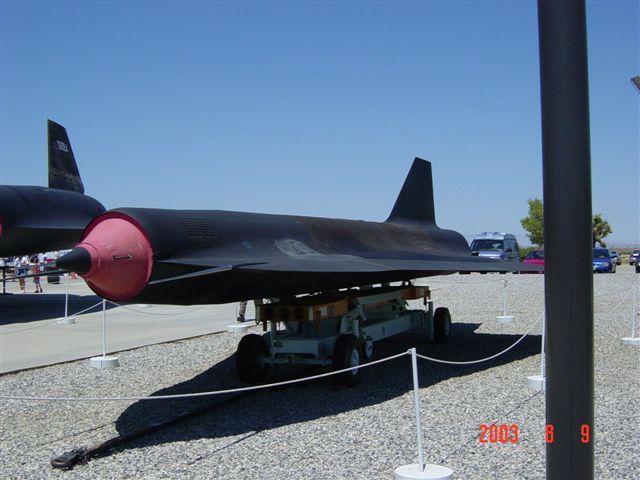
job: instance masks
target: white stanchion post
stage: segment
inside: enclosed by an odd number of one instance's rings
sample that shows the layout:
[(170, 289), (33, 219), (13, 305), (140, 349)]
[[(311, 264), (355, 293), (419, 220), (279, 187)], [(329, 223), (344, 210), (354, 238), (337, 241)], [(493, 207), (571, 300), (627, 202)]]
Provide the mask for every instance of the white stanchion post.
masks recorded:
[(102, 333), (103, 343), (102, 341), (103, 349), (103, 358), (107, 357), (106, 356), (106, 333), (107, 335), (106, 326), (106, 301), (107, 300), (103, 299), (102, 304), (102, 310), (103, 316), (102, 314), (103, 319), (102, 324)]
[(68, 313), (69, 293), (69, 274), (65, 273), (63, 276), (65, 283), (65, 310), (64, 317), (59, 319), (58, 322), (60, 324), (76, 324), (75, 316), (68, 317)]
[(68, 279), (67, 274), (63, 274), (63, 278), (65, 279), (65, 312), (64, 317), (67, 318), (68, 316)]
[(418, 464), (412, 464), (406, 465), (396, 468), (394, 472), (396, 480), (413, 480), (418, 479), (422, 480), (426, 479), (431, 480), (453, 480), (453, 471), (446, 467), (430, 464), (425, 464), (423, 460), (422, 438), (421, 425), (420, 404), (417, 361), (416, 351), (415, 347), (409, 350), (411, 354), (414, 396), (414, 401), (416, 420), (416, 429), (418, 456)]
[(507, 279), (502, 280), (503, 284), (503, 315), (497, 316), (496, 320), (501, 323), (509, 323), (513, 321), (514, 317), (511, 315), (507, 315)]
[(543, 310), (543, 319), (541, 340), (542, 344), (541, 349), (541, 356), (540, 375), (528, 376), (527, 381), (528, 387), (534, 390), (539, 391), (545, 391), (545, 355), (546, 333), (546, 315)]
[(90, 366), (97, 368), (111, 368), (119, 366), (119, 361), (118, 357), (110, 356), (106, 356), (106, 339), (107, 335), (106, 322), (106, 300), (103, 298), (102, 305), (103, 318), (102, 323), (102, 350), (103, 354), (99, 357), (94, 357), (90, 358)]
[(639, 280), (635, 280), (634, 289), (633, 295), (634, 295), (632, 311), (632, 322), (631, 337), (626, 337), (622, 339), (623, 344), (629, 345), (640, 346), (640, 337), (636, 337), (635, 333), (636, 329), (636, 321), (638, 314), (638, 286)]
[(421, 421), (420, 408), (419, 388), (417, 368), (417, 362), (416, 351), (415, 347), (410, 349), (411, 352), (412, 368), (415, 412), (416, 416), (416, 429), (419, 467), (420, 471), (424, 470), (423, 452), (422, 445)]

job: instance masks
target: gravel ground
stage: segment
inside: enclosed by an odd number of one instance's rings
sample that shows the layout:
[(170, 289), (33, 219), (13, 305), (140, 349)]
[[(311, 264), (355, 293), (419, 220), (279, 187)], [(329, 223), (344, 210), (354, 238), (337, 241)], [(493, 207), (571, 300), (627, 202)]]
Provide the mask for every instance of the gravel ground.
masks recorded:
[[(0, 477), (10, 479), (55, 478), (76, 479), (166, 478), (277, 479), (287, 478), (366, 479), (391, 478), (396, 467), (417, 461), (410, 359), (404, 357), (362, 370), (363, 384), (349, 390), (326, 379), (258, 393), (134, 441), (68, 472), (50, 468), (49, 459), (75, 447), (92, 445), (203, 404), (209, 400), (78, 402), (0, 401)], [(540, 373), (540, 316), (543, 304), (543, 277), (539, 275), (473, 275), (429, 278), (436, 306), (448, 306), (454, 320), (453, 340), (447, 345), (435, 345), (408, 334), (376, 344), (375, 357), (382, 358), (416, 346), (421, 354), (453, 360), (468, 360), (489, 356), (509, 346), (533, 325), (532, 334), (515, 348), (497, 359), (473, 366), (449, 366), (419, 360), (420, 389), (425, 461), (450, 467), (458, 479), (510, 478), (517, 479), (544, 479), (544, 395), (527, 389), (526, 377)], [(239, 336), (226, 333), (140, 348), (120, 353), (121, 368), (99, 371), (80, 361), (10, 374), (0, 377), (0, 394), (38, 396), (110, 396), (155, 395), (224, 389), (239, 385), (234, 369), (234, 354)], [(618, 274), (595, 276), (596, 479), (632, 479), (640, 472), (640, 348), (621, 345), (621, 338), (629, 336), (632, 303), (630, 289), (637, 278), (629, 268), (619, 268)], [(518, 424), (520, 438), (516, 444), (479, 443), (480, 424)], [(495, 316), (502, 313), (503, 279), (508, 281), (509, 313), (516, 317), (512, 324), (497, 324)]]

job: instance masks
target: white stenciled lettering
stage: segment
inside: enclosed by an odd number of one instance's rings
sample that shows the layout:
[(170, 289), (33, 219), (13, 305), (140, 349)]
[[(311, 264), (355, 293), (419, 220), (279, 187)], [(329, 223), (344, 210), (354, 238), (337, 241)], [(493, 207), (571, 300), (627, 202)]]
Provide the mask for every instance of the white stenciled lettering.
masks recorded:
[(59, 140), (57, 140), (57, 145), (59, 150), (68, 153), (69, 151), (67, 145), (63, 142)]

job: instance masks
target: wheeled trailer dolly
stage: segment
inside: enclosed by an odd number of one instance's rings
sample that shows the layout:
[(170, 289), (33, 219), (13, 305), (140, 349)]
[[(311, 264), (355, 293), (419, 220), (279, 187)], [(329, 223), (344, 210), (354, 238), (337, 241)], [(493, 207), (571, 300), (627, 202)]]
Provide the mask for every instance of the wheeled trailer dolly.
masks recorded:
[[(451, 334), (451, 318), (447, 308), (437, 308), (434, 313), (429, 287), (406, 284), (395, 287), (373, 287), (298, 297), (289, 301), (256, 302), (256, 322), (262, 323), (264, 335), (248, 334), (241, 339), (237, 351), (236, 360), (237, 372), (241, 380), (250, 383), (257, 383), (265, 380), (270, 369), (282, 365), (308, 365), (331, 366), (334, 371), (357, 366), (372, 358), (375, 342), (412, 330), (420, 330), (427, 339), (446, 344)], [(349, 387), (359, 382), (359, 368), (339, 374), (339, 379)], [(423, 299), (422, 309), (409, 309), (407, 300)]]

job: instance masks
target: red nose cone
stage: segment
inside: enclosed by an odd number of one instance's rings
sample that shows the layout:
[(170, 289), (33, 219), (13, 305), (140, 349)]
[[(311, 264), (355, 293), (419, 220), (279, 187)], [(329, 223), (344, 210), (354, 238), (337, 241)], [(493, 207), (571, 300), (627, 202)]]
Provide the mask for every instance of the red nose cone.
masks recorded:
[(144, 230), (135, 220), (128, 216), (117, 212), (110, 212), (100, 216), (92, 221), (83, 234), (83, 239), (76, 247), (84, 248), (89, 254), (91, 258), (91, 267), (82, 275), (94, 292), (105, 298), (116, 301), (120, 301), (132, 299), (144, 289), (150, 277), (153, 263), (152, 258), (153, 254), (151, 245)]

